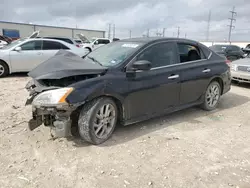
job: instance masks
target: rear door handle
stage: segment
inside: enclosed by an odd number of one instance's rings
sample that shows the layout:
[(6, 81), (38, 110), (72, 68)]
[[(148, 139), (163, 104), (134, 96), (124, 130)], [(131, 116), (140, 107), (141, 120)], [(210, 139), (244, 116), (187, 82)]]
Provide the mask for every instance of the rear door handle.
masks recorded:
[(42, 55), (42, 53), (40, 52), (38, 52), (37, 55)]
[(168, 79), (175, 79), (179, 78), (179, 75), (171, 75), (173, 76), (169, 76)]
[(211, 69), (205, 69), (201, 72), (206, 73), (207, 73), (211, 71)]

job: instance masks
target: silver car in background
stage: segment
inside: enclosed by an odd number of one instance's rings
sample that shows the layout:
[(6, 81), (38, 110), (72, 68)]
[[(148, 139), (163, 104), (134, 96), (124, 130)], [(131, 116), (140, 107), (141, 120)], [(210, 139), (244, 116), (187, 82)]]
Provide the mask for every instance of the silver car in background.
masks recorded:
[(35, 68), (36, 66), (52, 57), (60, 50), (66, 50), (71, 52), (81, 57), (85, 56), (88, 52), (83, 48), (79, 48), (66, 42), (58, 40), (41, 38), (31, 38), (27, 39), (22, 39), (15, 41), (8, 45), (4, 47), (0, 50), (0, 77), (3, 77), (15, 72), (28, 72)]
[(249, 54), (246, 58), (237, 60), (232, 62), (231, 65), (231, 72), (232, 80), (240, 82), (250, 83), (250, 56)]

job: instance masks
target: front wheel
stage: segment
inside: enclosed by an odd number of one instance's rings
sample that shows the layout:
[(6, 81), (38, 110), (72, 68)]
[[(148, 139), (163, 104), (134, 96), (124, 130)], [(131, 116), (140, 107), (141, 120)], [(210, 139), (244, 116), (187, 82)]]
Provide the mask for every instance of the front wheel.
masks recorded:
[(7, 76), (9, 74), (9, 70), (8, 65), (4, 62), (0, 61), (0, 78), (3, 77)]
[(204, 103), (203, 101), (202, 107), (204, 110), (211, 111), (217, 108), (220, 98), (221, 94), (221, 88), (220, 84), (216, 81), (212, 81), (214, 82), (211, 82), (207, 88), (204, 98)]
[(117, 122), (118, 112), (117, 107), (113, 100), (109, 98), (104, 97), (102, 98), (94, 99), (94, 100), (90, 102), (83, 106), (79, 116), (78, 125), (79, 133), (82, 139), (86, 141), (95, 145), (101, 144), (110, 138), (115, 128)]

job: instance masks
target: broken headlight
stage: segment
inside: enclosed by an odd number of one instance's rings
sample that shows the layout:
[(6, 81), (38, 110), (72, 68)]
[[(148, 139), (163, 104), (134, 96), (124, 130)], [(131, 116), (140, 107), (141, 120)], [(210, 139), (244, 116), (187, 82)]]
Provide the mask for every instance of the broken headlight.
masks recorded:
[(46, 91), (36, 96), (33, 101), (32, 104), (36, 106), (45, 105), (55, 105), (68, 103), (65, 100), (69, 94), (73, 91), (73, 88), (60, 88), (62, 89), (58, 89)]

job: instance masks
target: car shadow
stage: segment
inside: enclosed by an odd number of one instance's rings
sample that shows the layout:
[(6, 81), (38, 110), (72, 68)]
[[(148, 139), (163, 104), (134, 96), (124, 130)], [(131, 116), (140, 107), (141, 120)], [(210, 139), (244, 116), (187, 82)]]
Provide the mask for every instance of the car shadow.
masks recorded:
[[(142, 137), (148, 134), (170, 126), (173, 126), (183, 122), (195, 123), (199, 123), (201, 122), (195, 119), (206, 116), (212, 116), (217, 113), (221, 111), (239, 106), (244, 104), (250, 101), (250, 98), (233, 93), (230, 92), (221, 98), (221, 101), (217, 109), (211, 112), (205, 111), (197, 107), (190, 108), (173, 113), (160, 117), (134, 124), (126, 126), (117, 126), (116, 129), (111, 138), (104, 143), (97, 147), (110, 147), (116, 145), (123, 144), (127, 142), (131, 141), (137, 138)], [(75, 143), (74, 146), (79, 147), (86, 147), (91, 145), (83, 141), (79, 138), (74, 138), (70, 140)]]
[(14, 73), (7, 76), (6, 78), (10, 78), (19, 77), (28, 77), (28, 72), (23, 72), (19, 73)]
[(244, 88), (250, 89), (250, 83), (244, 83), (232, 82), (232, 85), (235, 86), (241, 87)]

